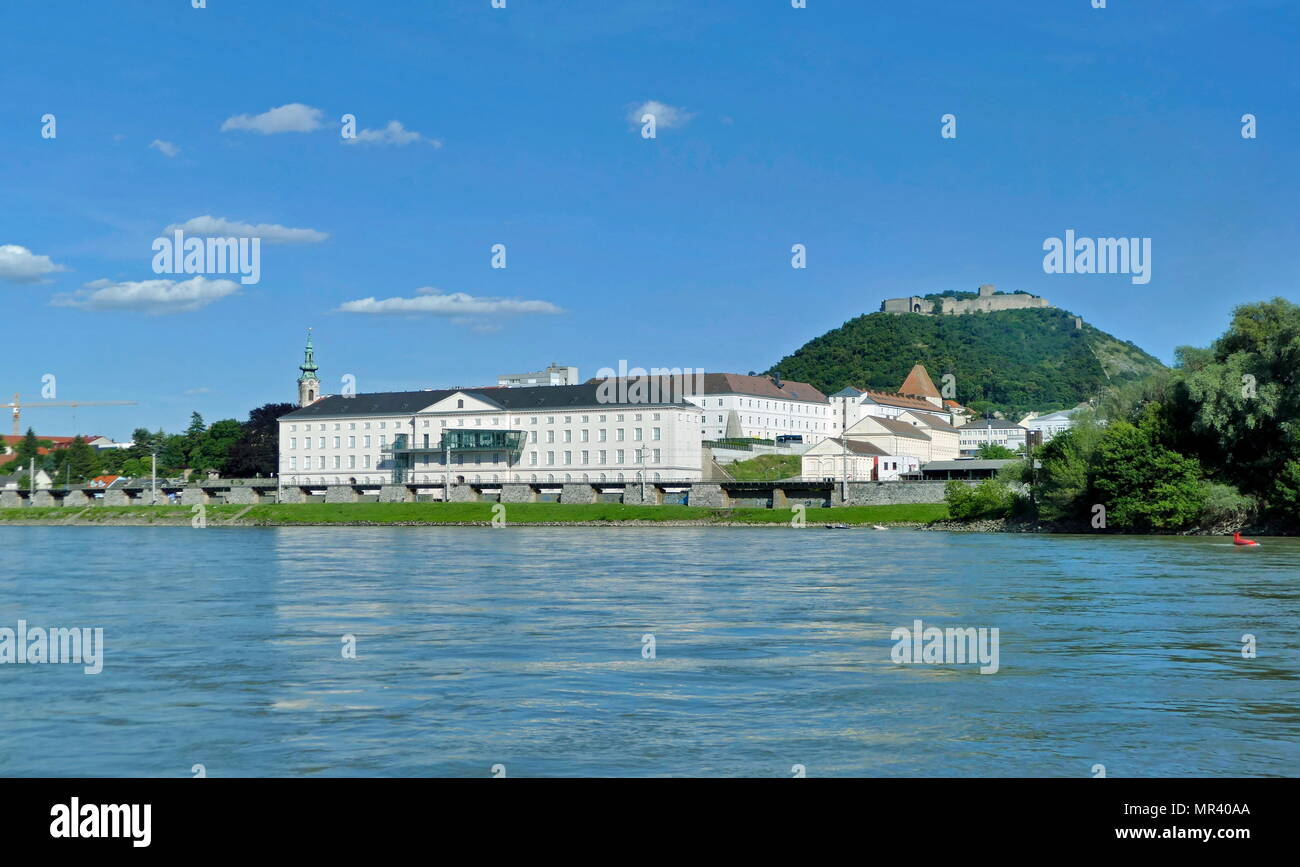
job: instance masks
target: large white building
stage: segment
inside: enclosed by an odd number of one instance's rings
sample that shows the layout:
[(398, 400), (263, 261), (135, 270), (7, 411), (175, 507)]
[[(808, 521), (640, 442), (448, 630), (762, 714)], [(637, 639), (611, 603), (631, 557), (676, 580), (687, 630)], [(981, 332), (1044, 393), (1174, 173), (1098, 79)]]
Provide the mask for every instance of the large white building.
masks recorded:
[(655, 369), (641, 375), (635, 373), (590, 380), (621, 392), (643, 391), (649, 393), (665, 392), (682, 393), (687, 401), (703, 409), (698, 432), (700, 438), (706, 440), (747, 438), (771, 440), (786, 437), (807, 444), (814, 444), (835, 433), (836, 421), (827, 397), (817, 389), (806, 383), (782, 380), (778, 377), (707, 372), (687, 370), (671, 375), (660, 373)]
[(981, 446), (988, 444), (997, 445), (1016, 451), (1021, 451), (1025, 448), (1027, 431), (1024, 427), (1006, 420), (987, 418), (971, 422), (958, 428), (960, 439), (960, 452), (963, 457), (973, 456), (977, 454)]
[(700, 431), (703, 439), (748, 438), (775, 440), (779, 437), (801, 437), (801, 442), (814, 444), (835, 433), (835, 423), (827, 396), (807, 383), (784, 381), (777, 377), (716, 373), (704, 373), (702, 391), (685, 398), (703, 409)]
[(665, 394), (659, 403), (610, 402), (597, 383), (564, 386), (496, 387), (321, 396), (310, 345), (299, 382), (300, 408), (279, 418), (279, 474), (286, 483), (309, 485), (399, 483), (410, 484), (536, 482), (542, 483), (639, 481), (697, 480), (701, 478), (701, 409)]

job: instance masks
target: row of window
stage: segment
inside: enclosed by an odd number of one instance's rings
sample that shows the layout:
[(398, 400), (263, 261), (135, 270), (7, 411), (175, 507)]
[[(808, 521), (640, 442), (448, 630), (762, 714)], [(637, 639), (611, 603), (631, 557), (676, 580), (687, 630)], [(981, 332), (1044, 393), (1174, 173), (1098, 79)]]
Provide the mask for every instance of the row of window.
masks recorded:
[[(611, 478), (609, 474), (601, 473), (595, 478), (584, 472), (579, 479), (567, 473), (561, 478), (554, 474), (546, 474), (544, 478), (532, 473), (527, 481), (532, 483), (591, 482), (611, 482), (640, 481), (642, 473), (637, 472), (626, 478), (624, 473), (618, 472)], [(367, 476), (344, 480), (337, 478), (322, 477), (317, 478), (307, 477), (294, 477), (285, 479), (289, 484), (310, 485), (328, 485), (342, 482), (366, 485), (387, 483), (387, 478)], [(475, 474), (465, 478), (466, 483), (499, 483), (503, 481), (498, 474), (483, 475)], [(444, 481), (441, 477), (422, 476), (412, 479), (411, 484), (429, 483), (440, 484)], [(663, 481), (662, 473), (655, 472), (647, 476), (647, 480)], [(515, 483), (525, 481), (519, 478)]]

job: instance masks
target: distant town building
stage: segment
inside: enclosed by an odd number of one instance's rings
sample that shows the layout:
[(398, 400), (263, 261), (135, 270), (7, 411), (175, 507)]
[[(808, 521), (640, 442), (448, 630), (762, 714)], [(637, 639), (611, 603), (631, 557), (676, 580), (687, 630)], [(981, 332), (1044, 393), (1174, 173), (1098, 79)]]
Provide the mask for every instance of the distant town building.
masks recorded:
[(879, 447), (865, 440), (832, 437), (824, 439), (801, 455), (801, 477), (810, 480), (844, 480), (846, 476), (849, 481), (886, 481), (897, 480), (903, 475), (917, 473), (920, 461), (913, 455), (890, 455)]
[(578, 368), (573, 366), (563, 366), (552, 363), (542, 371), (522, 374), (502, 375), (498, 377), (498, 387), (562, 386), (579, 384)]
[(968, 457), (975, 456), (982, 445), (991, 444), (998, 445), (1016, 451), (1023, 450), (1026, 443), (1026, 427), (1004, 420), (988, 418), (970, 422), (958, 428), (960, 449), (960, 455)]
[(852, 429), (864, 416), (897, 418), (908, 412), (925, 414), (951, 425), (957, 420), (956, 409), (964, 409), (954, 402), (943, 400), (923, 364), (916, 364), (896, 393), (847, 387), (829, 397), (834, 415), (836, 433)]
[(880, 307), (880, 312), (952, 315), (960, 315), (979, 312), (994, 312), (1016, 309), (1047, 308), (1052, 307), (1046, 299), (1026, 293), (997, 293), (993, 284), (979, 286), (977, 298), (961, 299), (946, 297), (939, 299), (938, 304), (921, 296), (883, 300)]
[(1064, 410), (1042, 414), (1030, 413), (1018, 423), (1028, 430), (1039, 431), (1042, 435), (1042, 443), (1047, 443), (1058, 434), (1073, 427), (1075, 415), (1081, 411), (1088, 408), (1086, 404), (1068, 410)]

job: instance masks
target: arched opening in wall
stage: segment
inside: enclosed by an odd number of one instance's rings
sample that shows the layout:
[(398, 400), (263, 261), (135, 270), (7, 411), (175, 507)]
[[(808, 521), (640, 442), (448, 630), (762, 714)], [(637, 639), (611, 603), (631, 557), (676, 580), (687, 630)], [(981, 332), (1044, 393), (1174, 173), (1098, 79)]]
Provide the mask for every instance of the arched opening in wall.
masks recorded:
[(917, 303), (913, 305), (913, 312), (918, 313), (922, 312), (921, 304)]

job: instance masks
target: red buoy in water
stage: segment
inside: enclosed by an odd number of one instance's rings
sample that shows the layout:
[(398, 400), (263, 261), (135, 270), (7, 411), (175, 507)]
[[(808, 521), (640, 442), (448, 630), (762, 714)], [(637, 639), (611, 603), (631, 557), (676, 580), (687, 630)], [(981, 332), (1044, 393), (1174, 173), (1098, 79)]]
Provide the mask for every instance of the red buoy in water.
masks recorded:
[(1258, 542), (1254, 540), (1242, 537), (1240, 531), (1234, 532), (1233, 541), (1234, 545), (1247, 547), (1252, 546), (1259, 546)]

